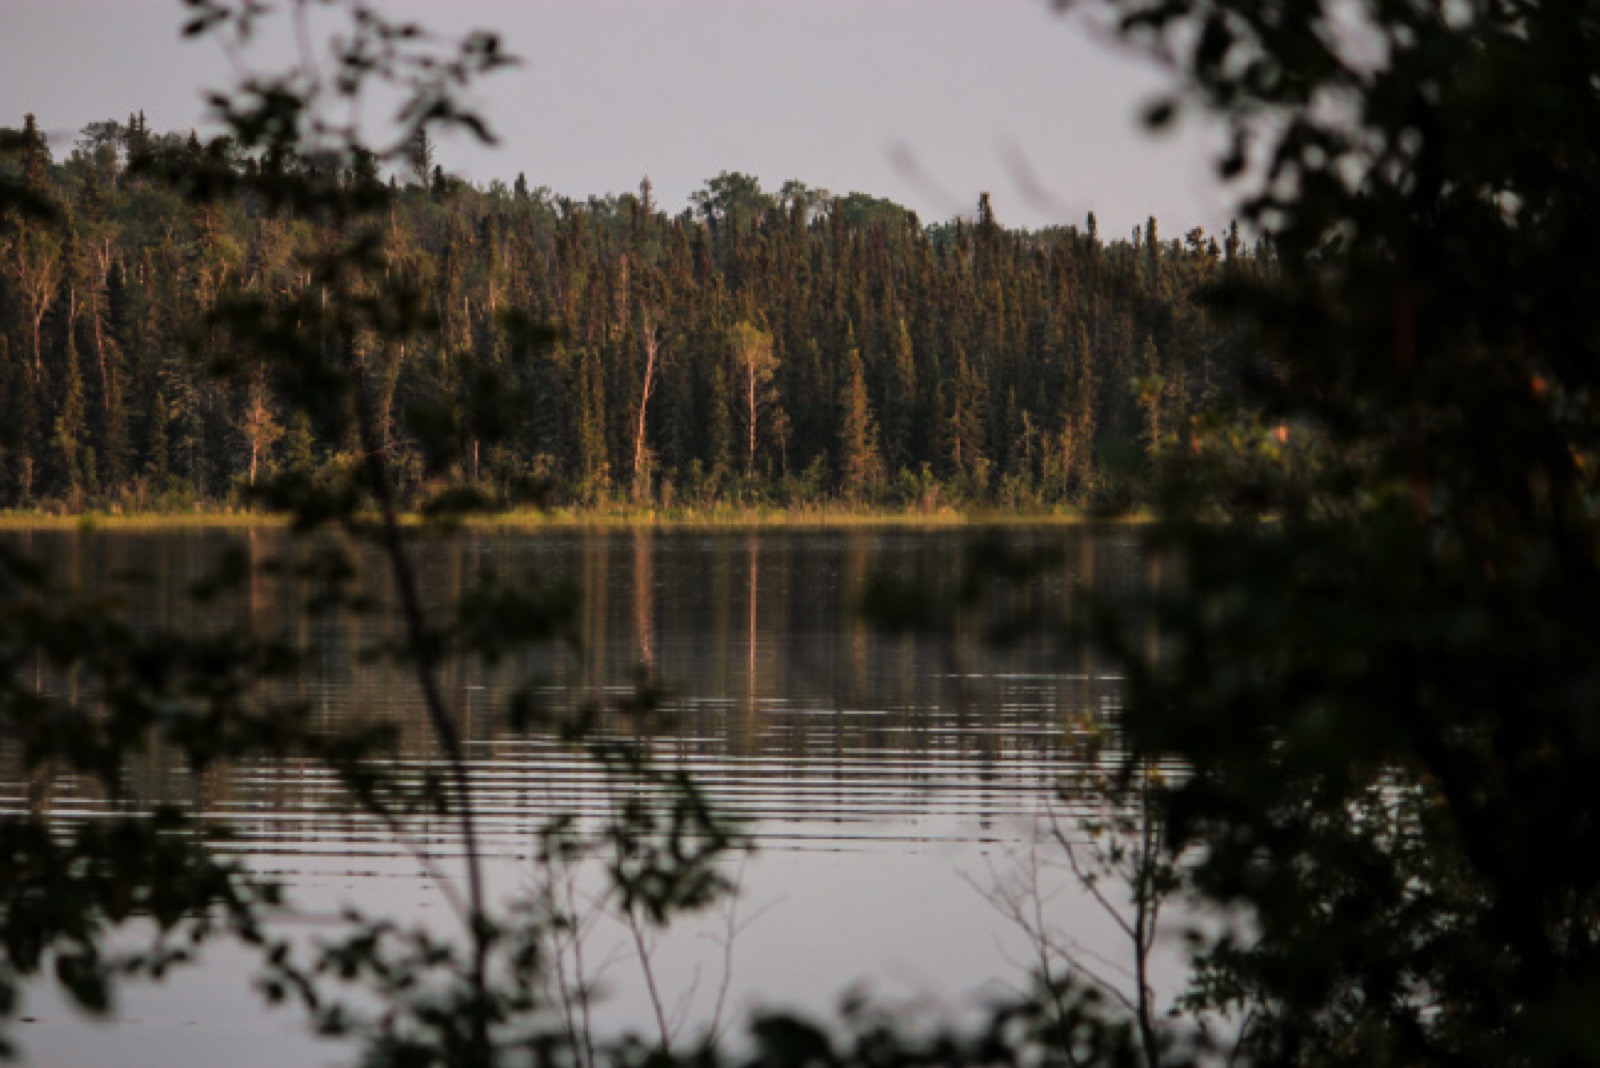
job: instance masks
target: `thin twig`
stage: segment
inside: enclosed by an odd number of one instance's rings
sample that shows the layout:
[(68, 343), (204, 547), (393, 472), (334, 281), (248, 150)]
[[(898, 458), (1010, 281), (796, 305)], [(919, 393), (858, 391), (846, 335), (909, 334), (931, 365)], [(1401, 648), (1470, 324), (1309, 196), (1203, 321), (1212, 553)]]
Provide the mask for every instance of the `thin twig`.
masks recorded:
[(472, 952), (468, 979), (477, 1004), (472, 1023), (474, 1040), (487, 1058), (489, 1047), (487, 1010), (489, 1005), (488, 961), (489, 945), (481, 853), (474, 815), (473, 790), (464, 747), (439, 685), (439, 653), (429, 632), (414, 568), (401, 527), (385, 454), (366, 395), (366, 385), (353, 334), (346, 331), (342, 340), (353, 396), (358, 431), (363, 447), (363, 458), (380, 515), (379, 532), (401, 604), (408, 645), (431, 727), (450, 770), (456, 796), (458, 822), (463, 840), (469, 906), (468, 931)]
[(668, 1023), (657, 985), (651, 960), (652, 947), (648, 945), (637, 907), (627, 906), (624, 911), (627, 926), (631, 934), (637, 955), (646, 984), (648, 995), (659, 1031), (659, 1051), (664, 1054), (670, 1050), (673, 1035)]

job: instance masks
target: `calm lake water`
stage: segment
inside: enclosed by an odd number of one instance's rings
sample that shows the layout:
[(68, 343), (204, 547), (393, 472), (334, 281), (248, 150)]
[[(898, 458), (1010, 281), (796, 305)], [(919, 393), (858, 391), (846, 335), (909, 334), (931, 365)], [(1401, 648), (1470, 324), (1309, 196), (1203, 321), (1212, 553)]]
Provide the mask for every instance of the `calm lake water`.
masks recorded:
[[(714, 911), (671, 930), (649, 949), (669, 1021), (686, 1037), (718, 1016), (733, 1032), (754, 1005), (785, 1005), (826, 1012), (854, 984), (888, 1001), (920, 1000), (934, 1013), (960, 1015), (1024, 981), (1029, 941), (999, 915), (984, 893), (1025, 868), (1054, 784), (1076, 761), (1075, 731), (1114, 712), (1118, 685), (1084, 652), (1063, 652), (1039, 637), (997, 653), (981, 637), (1004, 611), (1060, 611), (1078, 583), (1108, 590), (1147, 580), (1134, 531), (1033, 527), (1002, 532), (1017, 551), (1058, 553), (1065, 566), (1047, 578), (996, 595), (949, 639), (878, 633), (856, 610), (869, 575), (888, 572), (927, 587), (954, 588), (976, 533), (966, 530), (577, 531), (463, 534), (418, 546), (428, 598), (444, 604), (486, 570), (511, 580), (568, 582), (577, 594), (576, 645), (540, 648), (516, 664), (545, 678), (543, 696), (558, 710), (626, 695), (642, 667), (668, 688), (667, 714), (646, 724), (618, 713), (604, 716), (601, 730), (645, 741), (659, 763), (690, 770), (722, 808), (745, 819), (757, 850), (737, 865), (738, 912)], [(111, 589), (119, 574), (140, 569), (152, 578), (127, 598), (134, 618), (182, 630), (238, 623), (291, 635), (318, 653), (304, 692), (329, 724), (382, 715), (401, 726), (400, 769), (421, 770), (437, 757), (416, 692), (402, 679), (358, 655), (392, 625), (379, 618), (307, 621), (294, 608), (307, 589), (261, 574), (233, 602), (197, 607), (185, 593), (227, 543), (241, 544), (256, 563), (286, 551), (283, 533), (250, 531), (12, 535), (87, 588)], [(134, 772), (141, 793), (184, 800), (235, 828), (227, 848), (287, 882), (306, 940), (342, 902), (443, 925), (448, 911), (414, 855), (344, 806), (330, 776), (308, 763), (276, 761), (234, 766), (194, 778), (153, 753)], [(18, 1036), (36, 1065), (261, 1065), (347, 1063), (348, 1049), (307, 1039), (293, 1011), (267, 1011), (251, 992), (249, 957), (223, 945), (158, 988), (129, 989), (110, 1024), (84, 1022), (44, 984), (30, 994)], [(592, 765), (547, 733), (503, 730), (497, 704), (509, 672), (457, 667), (445, 681), (462, 715), (497, 897), (539, 885), (535, 832), (555, 812), (602, 812), (611, 790)], [(622, 925), (598, 916), (585, 941), (585, 974), (600, 985), (595, 1022), (603, 1030), (654, 1028), (637, 947)], [(1116, 932), (1046, 855), (1047, 914), (1090, 952), (1118, 957)], [(63, 822), (94, 817), (104, 806), (65, 783), (38, 802)], [(448, 868), (460, 845), (447, 824), (414, 828), (424, 853)], [(0, 803), (13, 812), (30, 802), (22, 783), (0, 783)]]

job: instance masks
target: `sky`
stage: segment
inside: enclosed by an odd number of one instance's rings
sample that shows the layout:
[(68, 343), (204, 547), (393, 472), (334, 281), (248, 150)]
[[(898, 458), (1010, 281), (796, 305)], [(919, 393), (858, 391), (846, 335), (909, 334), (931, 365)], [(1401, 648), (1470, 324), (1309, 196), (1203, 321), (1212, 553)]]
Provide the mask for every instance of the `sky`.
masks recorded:
[[(501, 142), (487, 149), (458, 138), (442, 142), (438, 159), (447, 169), (480, 183), (525, 174), (529, 183), (577, 198), (634, 189), (647, 174), (662, 206), (676, 211), (711, 177), (727, 169), (756, 175), (769, 190), (792, 178), (837, 193), (859, 191), (901, 202), (930, 222), (972, 212), (980, 192), (990, 192), (1000, 222), (1029, 227), (1081, 222), (1092, 209), (1107, 237), (1125, 233), (1153, 213), (1169, 235), (1199, 224), (1216, 231), (1229, 220), (1229, 195), (1210, 177), (1208, 132), (1191, 124), (1157, 138), (1138, 127), (1139, 107), (1164, 86), (1148, 65), (1035, 0), (381, 0), (379, 5), (449, 35), (494, 28), (522, 64), (485, 80), (474, 96)], [(143, 110), (155, 129), (207, 129), (203, 91), (232, 85), (233, 71), (213, 42), (180, 40), (180, 0), (0, 0), (0, 124), (15, 125), (33, 111), (62, 155), (85, 123)], [(281, 57), (270, 38), (261, 45), (264, 63)]]

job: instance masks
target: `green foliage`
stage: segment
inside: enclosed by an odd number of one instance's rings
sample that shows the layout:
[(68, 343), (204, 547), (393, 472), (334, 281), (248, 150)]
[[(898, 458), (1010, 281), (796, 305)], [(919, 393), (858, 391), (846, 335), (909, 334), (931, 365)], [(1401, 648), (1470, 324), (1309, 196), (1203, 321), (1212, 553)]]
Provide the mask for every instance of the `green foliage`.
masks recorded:
[[(825, 457), (834, 471), (807, 504), (861, 492), (840, 474), (841, 397), (852, 385), (852, 336), (886, 477), (925, 466), (954, 481), (944, 496), (981, 502), (1008, 479), (1044, 506), (1089, 504), (1098, 433), (1137, 441), (1146, 420), (1129, 383), (1145, 374), (1134, 339), (1155, 338), (1169, 366), (1196, 365), (1173, 389), (1231, 389), (1238, 346), (1196, 305), (1195, 294), (1223, 268), (1196, 248), (1165, 255), (1160, 289), (1143, 284), (1146, 268), (1124, 243), (1104, 246), (1068, 228), (1029, 234), (986, 225), (925, 228), (904, 208), (860, 194), (837, 197), (792, 181), (771, 195), (750, 175), (722, 174), (693, 198), (698, 211), (668, 218), (643, 194), (575, 202), (432, 180), (437, 148), (430, 137), (393, 132), (382, 154), (361, 144), (316, 163), (316, 144), (333, 136), (261, 88), (231, 102), (241, 129), (211, 143), (150, 130), (140, 116), (91, 124), (68, 160), (27, 152), (38, 195), (65, 209), (53, 227), (13, 205), (0, 220), (0, 329), (11, 414), (0, 506), (149, 508), (165, 493), (189, 504), (227, 504), (294, 455), (336, 458), (351, 445), (314, 405), (300, 431), (272, 388), (312, 382), (330, 369), (280, 337), (267, 382), (261, 360), (245, 375), (226, 333), (247, 330), (263, 340), (291, 315), (322, 317), (330, 291), (312, 273), (343, 205), (387, 212), (382, 233), (365, 237), (407, 299), (384, 312), (419, 327), (405, 344), (376, 352), (365, 376), (402, 505), (414, 509), (444, 482), (473, 484), (502, 496), (506, 479), (536, 471), (554, 504), (648, 503), (661, 485), (698, 483), (715, 498), (737, 470), (747, 500), (791, 493), (783, 479)], [(728, 338), (741, 322), (769, 334), (774, 373), (761, 379), (752, 420), (748, 378)], [(419, 143), (428, 159), (426, 179), (388, 190), (384, 170), (413, 173)], [(98, 460), (95, 485), (61, 457), (61, 441)], [(952, 457), (954, 443), (989, 462), (984, 478)], [(1005, 401), (980, 420), (957, 396)], [(1025, 419), (1040, 435), (1022, 451), (1008, 444)], [(291, 153), (286, 138), (298, 128), (311, 141)], [(335, 407), (342, 387), (330, 379), (324, 393)], [(1051, 464), (1074, 475), (1040, 480)], [(324, 190), (304, 187), (309, 174), (326, 178)], [(75, 345), (82, 399), (72, 390)]]
[[(1594, 332), (1597, 165), (1584, 125), (1597, 109), (1594, 13), (1578, 4), (1288, 6), (1212, 0), (1110, 0), (1121, 33), (1176, 63), (1184, 99), (1220, 116), (1230, 139), (1218, 168), (1245, 188), (1245, 217), (1271, 244), (1272, 272), (1223, 278), (1216, 302), (1252, 328), (1261, 360), (1245, 370), (1256, 416), (1198, 420), (1189, 448), (1167, 452), (1153, 549), (1172, 575), (1147, 605), (1161, 637), (1154, 645), (1108, 610), (1102, 632), (1128, 668), (1127, 737), (1134, 754), (1184, 768), (1163, 801), (1171, 851), (1192, 858), (1195, 892), (1233, 919), (1200, 934), (1191, 1007), (1228, 1010), (1243, 1022), (1241, 1056), (1268, 1064), (1546, 1064), (1592, 1060), (1600, 1038), (1589, 1011), (1600, 975), (1600, 867), (1595, 866), (1593, 606), (1600, 595), (1594, 484), (1600, 335)], [(1161, 399), (1153, 371), (1141, 393), (1154, 423)], [(1171, 268), (1151, 226), (1150, 271)]]
[(841, 489), (848, 498), (856, 500), (873, 492), (882, 480), (882, 462), (878, 442), (878, 427), (870, 406), (860, 353), (852, 335), (847, 346), (839, 405), (839, 448)]

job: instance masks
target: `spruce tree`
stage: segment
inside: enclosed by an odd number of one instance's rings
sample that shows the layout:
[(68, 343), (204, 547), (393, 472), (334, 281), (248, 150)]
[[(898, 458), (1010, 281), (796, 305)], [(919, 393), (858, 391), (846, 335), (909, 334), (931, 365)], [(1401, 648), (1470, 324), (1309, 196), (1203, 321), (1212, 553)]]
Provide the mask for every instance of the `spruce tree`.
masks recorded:
[(1153, 455), (1160, 446), (1164, 430), (1164, 416), (1167, 405), (1167, 381), (1162, 372), (1160, 354), (1153, 337), (1147, 337), (1140, 360), (1142, 376), (1137, 383), (1138, 395), (1143, 418), (1141, 436), (1147, 453)]
[(878, 428), (871, 412), (863, 366), (858, 346), (852, 344), (847, 347), (844, 358), (843, 375), (844, 384), (839, 397), (838, 455), (840, 488), (848, 499), (857, 500), (870, 495), (882, 481), (882, 462), (878, 442)]
[(956, 371), (952, 389), (952, 407), (949, 421), (950, 425), (951, 459), (954, 471), (965, 478), (974, 489), (982, 490), (986, 483), (989, 461), (984, 450), (987, 434), (987, 386), (968, 359), (965, 349), (957, 351)]
[(68, 502), (75, 506), (80, 505), (86, 488), (83, 467), (84, 452), (87, 446), (88, 431), (85, 392), (73, 330), (69, 329), (63, 358), (61, 402), (53, 428), (52, 441), (56, 453), (59, 485)]

